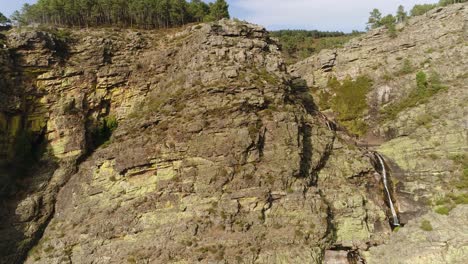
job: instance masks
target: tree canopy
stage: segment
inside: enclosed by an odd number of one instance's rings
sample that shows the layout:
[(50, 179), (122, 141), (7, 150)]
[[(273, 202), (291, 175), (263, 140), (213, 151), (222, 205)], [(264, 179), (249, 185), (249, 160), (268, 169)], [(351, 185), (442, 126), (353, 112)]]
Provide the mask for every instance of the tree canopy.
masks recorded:
[(378, 8), (377, 10), (375, 7), (370, 13), (370, 15), (367, 24), (368, 25), (367, 28), (369, 29), (373, 29), (378, 27), (382, 25), (380, 21), (381, 21), (382, 17), (382, 15)]
[(9, 19), (0, 12), (0, 24), (4, 24), (9, 22)]
[(398, 7), (396, 17), (397, 23), (401, 23), (407, 20), (408, 15), (407, 14), (403, 6), (401, 5), (399, 6)]
[(463, 3), (468, 1), (468, 0), (441, 0), (436, 4), (423, 4), (415, 5), (411, 11), (411, 16), (417, 16), (422, 15), (435, 8), (441, 6), (445, 6), (458, 3)]
[(279, 40), (287, 62), (291, 64), (308, 57), (315, 53), (319, 52), (320, 50), (339, 47), (361, 32), (354, 31), (350, 34), (346, 34), (342, 32), (327, 32), (315, 30), (280, 30), (278, 31), (272, 31), (271, 35)]
[(419, 4), (421, 5), (416, 5), (412, 8), (411, 12), (411, 16), (417, 16), (422, 15), (433, 9), (437, 7), (437, 4)]
[(459, 3), (463, 3), (468, 1), (468, 0), (440, 0), (439, 3), (440, 6), (446, 6), (452, 4)]
[[(372, 29), (377, 28), (382, 26), (386, 26), (390, 31), (393, 36), (395, 32), (395, 23), (402, 23), (406, 21), (409, 17), (407, 13), (401, 4), (397, 9), (396, 16), (388, 15), (382, 18), (382, 13), (377, 9), (373, 9), (370, 14), (367, 24), (367, 29)], [(422, 15), (435, 8), (441, 6), (446, 6), (451, 4), (468, 2), (468, 0), (441, 0), (436, 4), (418, 4), (413, 7), (410, 12), (410, 16), (417, 16)]]
[(193, 0), (189, 2), (185, 0), (40, 0), (35, 4), (31, 5), (25, 4), (20, 13), (16, 13), (13, 17), (15, 21), (25, 24), (34, 23), (49, 24), (61, 26), (73, 26), (77, 27), (100, 26), (116, 26), (150, 28), (164, 28), (181, 25), (193, 22), (210, 21), (217, 20), (223, 18), (229, 18), (228, 5), (224, 0), (218, 0), (213, 3), (208, 4), (199, 0)]

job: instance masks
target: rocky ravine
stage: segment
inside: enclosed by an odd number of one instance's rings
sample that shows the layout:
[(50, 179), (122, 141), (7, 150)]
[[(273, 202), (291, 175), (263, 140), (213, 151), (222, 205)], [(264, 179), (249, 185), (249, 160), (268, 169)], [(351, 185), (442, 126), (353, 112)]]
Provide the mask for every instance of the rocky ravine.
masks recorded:
[[(324, 91), (331, 91), (327, 81), (332, 77), (342, 80), (349, 76), (353, 78), (366, 75), (372, 79), (373, 85), (368, 94), (366, 100), (368, 106), (362, 120), (369, 125), (369, 130), (360, 140), (364, 145), (371, 144), (386, 157), (392, 171), (395, 186), (398, 210), (403, 223), (408, 223), (405, 233), (409, 242), (402, 243), (402, 235), (398, 234), (399, 239), (392, 239), (389, 245), (373, 252), (390, 251), (383, 255), (368, 257), (370, 263), (380, 263), (389, 259), (394, 259), (396, 263), (459, 263), (451, 255), (467, 256), (468, 231), (465, 223), (456, 226), (461, 236), (456, 238), (445, 237), (431, 238), (434, 255), (423, 250), (426, 236), (415, 236), (421, 233), (418, 223), (427, 218), (433, 219), (439, 223), (450, 210), (456, 207), (458, 216), (465, 220), (468, 213), (462, 205), (468, 203), (468, 142), (467, 125), (468, 95), (467, 91), (468, 53), (467, 39), (468, 35), (468, 3), (463, 3), (435, 9), (422, 16), (412, 18), (405, 24), (399, 24), (397, 36), (393, 39), (384, 28), (378, 28), (353, 40), (341, 49), (324, 51), (292, 66), (290, 72), (305, 79), (310, 87), (314, 87), (314, 94), (318, 95)], [(429, 87), (443, 87), (438, 92), (430, 96), (422, 97), (417, 104), (408, 103), (417, 85), (416, 75), (422, 72), (428, 76)], [(437, 224), (433, 232), (455, 234), (448, 224)], [(428, 211), (435, 211), (442, 215), (440, 220), (435, 220)], [(404, 255), (394, 248), (408, 248)], [(334, 116), (333, 112), (327, 111), (328, 116)], [(394, 115), (384, 115), (393, 111)]]
[(217, 23), (197, 25), (176, 32), (117, 30), (93, 30), (73, 31), (70, 37), (37, 31), (8, 32), (8, 48), (1, 50), (1, 94), (6, 103), (1, 105), (2, 197), (0, 236), (1, 263), (242, 263), (320, 263), (324, 261), (361, 261), (360, 253), (386, 240), (391, 232), (379, 174), (373, 168), (370, 154), (356, 147), (345, 133), (333, 131), (334, 125), (318, 112), (308, 90), (287, 73), (276, 44), (262, 27), (226, 20)]

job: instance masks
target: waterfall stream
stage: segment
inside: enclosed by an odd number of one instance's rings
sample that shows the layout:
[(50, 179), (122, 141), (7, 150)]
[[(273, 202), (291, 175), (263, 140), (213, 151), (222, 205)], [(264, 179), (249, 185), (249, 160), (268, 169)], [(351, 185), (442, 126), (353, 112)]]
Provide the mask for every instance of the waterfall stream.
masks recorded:
[(385, 166), (384, 160), (382, 156), (380, 154), (376, 153), (375, 153), (381, 165), (382, 169), (382, 170), (381, 174), (383, 178), (383, 182), (385, 191), (388, 198), (389, 203), (393, 219), (393, 225), (396, 226), (400, 226), (399, 221), (390, 193), (388, 186), (387, 179), (387, 172)]

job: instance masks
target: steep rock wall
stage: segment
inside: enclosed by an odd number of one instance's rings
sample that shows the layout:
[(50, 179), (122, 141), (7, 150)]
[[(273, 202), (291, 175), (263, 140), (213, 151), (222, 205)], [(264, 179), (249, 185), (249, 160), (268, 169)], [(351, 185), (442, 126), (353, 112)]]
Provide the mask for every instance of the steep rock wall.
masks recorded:
[[(466, 43), (468, 32), (468, 13), (467, 4), (463, 3), (435, 9), (422, 16), (412, 18), (405, 24), (398, 25), (398, 35), (393, 39), (384, 28), (378, 28), (353, 40), (342, 49), (324, 51), (292, 66), (290, 72), (305, 79), (310, 87), (318, 88), (317, 99), (322, 91), (331, 91), (326, 82), (332, 77), (342, 80), (349, 76), (353, 78), (365, 75), (370, 77), (374, 83), (366, 98), (368, 106), (363, 119), (369, 126), (368, 133), (359, 139), (363, 145), (376, 146), (381, 153), (394, 162), (394, 173), (400, 183), (397, 187), (402, 197), (400, 208), (409, 217), (422, 213), (428, 205), (451, 193), (453, 186), (463, 180), (463, 169), (467, 167), (466, 156), (468, 138), (466, 132), (467, 89), (466, 80), (468, 50)], [(421, 92), (414, 93), (417, 89), (417, 73), (422, 73), (426, 76), (429, 89), (441, 89), (436, 93), (427, 97)], [(466, 195), (466, 186), (464, 190), (456, 191), (454, 195)], [(335, 115), (329, 111), (330, 116)]]
[[(9, 49), (20, 56), (21, 68), (38, 67), (42, 70), (30, 78), (32, 91), (41, 93), (32, 97), (43, 104), (33, 111), (41, 112), (46, 152), (35, 170), (29, 171), (24, 180), (35, 184), (20, 186), (22, 195), (10, 195), (5, 198), (7, 206), (2, 207), (2, 239), (2, 263), (21, 262), (28, 250), (26, 263), (56, 263), (215, 262), (280, 263), (285, 261), (318, 263), (335, 251), (346, 254), (382, 243), (389, 234), (388, 209), (383, 200), (382, 188), (367, 153), (355, 146), (346, 134), (334, 131), (330, 122), (318, 111), (307, 90), (287, 73), (276, 44), (262, 27), (224, 20), (218, 23), (197, 25), (175, 32), (115, 30), (74, 31), (64, 45), (55, 46), (56, 36), (43, 33), (9, 33)], [(96, 139), (96, 131), (114, 117), (118, 125), (111, 138), (103, 142)]]

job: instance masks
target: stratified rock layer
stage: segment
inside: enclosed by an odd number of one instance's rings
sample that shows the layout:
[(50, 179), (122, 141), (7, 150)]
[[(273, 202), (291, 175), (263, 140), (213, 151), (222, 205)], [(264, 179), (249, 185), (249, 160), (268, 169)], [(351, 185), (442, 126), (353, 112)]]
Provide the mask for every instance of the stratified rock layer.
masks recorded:
[[(27, 79), (31, 89), (22, 92), (40, 102), (42, 106), (20, 111), (22, 124), (20, 130), (43, 136), (47, 151), (37, 166), (43, 170), (42, 175), (32, 170), (23, 180), (37, 184), (19, 186), (23, 196), (5, 195), (8, 207), (2, 209), (1, 245), (4, 252), (1, 263), (21, 262), (31, 246), (25, 263), (219, 263), (321, 263), (326, 249), (355, 252), (383, 242), (390, 232), (382, 188), (367, 153), (354, 146), (346, 136), (333, 130), (333, 125), (318, 112), (308, 92), (287, 74), (277, 46), (262, 27), (224, 20), (217, 23), (192, 26), (178, 32), (110, 30), (74, 31), (64, 47), (54, 35), (30, 32), (9, 34), (9, 50), (23, 59), (11, 62), (16, 73), (32, 67), (41, 69)], [(100, 142), (97, 137), (104, 123), (115, 119), (119, 125), (107, 142)], [(41, 122), (28, 122), (36, 113), (40, 113)], [(6, 169), (14, 183), (6, 186), (18, 186), (17, 179)], [(13, 134), (11, 141), (2, 144), (17, 144)]]
[(414, 264), (423, 263), (428, 263), (441, 264), (446, 263), (457, 264), (465, 263), (468, 252), (468, 229), (466, 224), (468, 221), (468, 205), (461, 205), (451, 211), (447, 216), (434, 213), (427, 213), (417, 220), (410, 221), (405, 227), (401, 229), (384, 245), (370, 249), (370, 251), (365, 253), (367, 263), (387, 263), (391, 264), (402, 263)]
[[(401, 212), (411, 214), (421, 213), (421, 207), (437, 199), (438, 189), (449, 190), (459, 178), (462, 170), (452, 158), (457, 155), (465, 155), (467, 150), (466, 117), (467, 102), (466, 81), (468, 47), (466, 46), (468, 13), (467, 4), (457, 4), (442, 8), (438, 8), (429, 12), (425, 15), (412, 18), (404, 25), (398, 25), (399, 31), (396, 38), (391, 38), (385, 28), (376, 29), (348, 43), (345, 48), (332, 51), (326, 50), (291, 67), (291, 71), (305, 79), (309, 85), (327, 89), (327, 79), (333, 76), (343, 79), (347, 76), (355, 77), (366, 74), (374, 80), (374, 86), (367, 98), (369, 111), (364, 119), (370, 126), (369, 135), (362, 140), (380, 144), (379, 151), (395, 162), (395, 175), (402, 184), (397, 186), (403, 195), (409, 193), (408, 205), (401, 204)], [(439, 76), (441, 85), (447, 88), (421, 102), (418, 106), (401, 109), (394, 119), (388, 120), (380, 113), (385, 107), (390, 108), (407, 98), (408, 94), (416, 88), (415, 76), (417, 72), (425, 72), (428, 78)], [(398, 166), (407, 176), (399, 175)]]
[[(290, 67), (289, 71), (294, 75), (304, 78), (315, 93), (326, 91), (334, 93), (327, 83), (332, 76), (341, 81), (349, 76), (353, 78), (365, 75), (371, 78), (374, 84), (367, 96), (368, 106), (363, 119), (369, 126), (368, 134), (360, 138), (361, 144), (373, 146), (386, 158), (394, 185), (397, 211), (403, 224), (411, 220), (422, 221), (419, 217), (430, 211), (436, 211), (442, 214), (447, 214), (456, 206), (459, 214), (466, 214), (466, 207), (457, 208), (468, 202), (468, 150), (467, 123), (468, 95), (467, 91), (468, 53), (467, 39), (468, 35), (468, 3), (462, 3), (434, 9), (424, 15), (410, 18), (407, 22), (397, 25), (397, 37), (392, 37), (384, 27), (375, 29), (352, 40), (342, 48), (334, 50), (325, 50), (320, 53)], [(421, 263), (443, 262), (444, 260), (427, 253), (425, 244), (409, 235), (402, 239), (399, 233), (400, 240), (391, 240), (392, 244), (365, 255), (374, 263), (404, 263), (418, 263), (417, 258), (421, 256)], [(432, 84), (441, 90), (429, 97), (425, 97), (419, 92), (420, 99), (418, 103), (408, 103), (407, 99), (417, 88), (416, 74), (424, 72), (427, 77), (428, 90)], [(443, 254), (449, 264), (450, 256), (459, 261), (458, 253), (445, 248), (436, 246), (437, 254)], [(461, 232), (453, 246), (460, 249), (466, 259), (467, 251), (459, 242), (468, 240), (466, 232)], [(414, 242), (413, 246), (403, 243), (404, 238)], [(395, 115), (384, 115), (392, 110)], [(328, 111), (327, 116), (334, 116), (332, 112)], [(406, 250), (403, 255), (399, 248)], [(378, 252), (379, 256), (371, 255)]]

